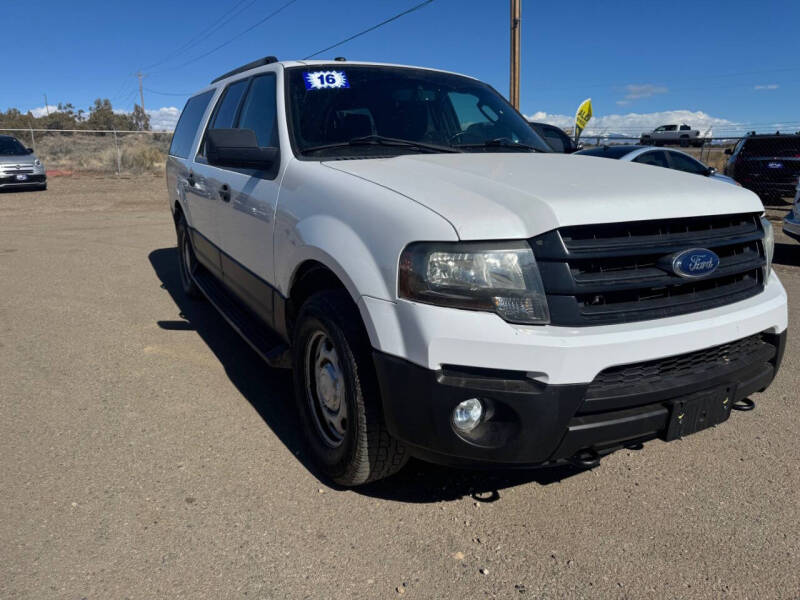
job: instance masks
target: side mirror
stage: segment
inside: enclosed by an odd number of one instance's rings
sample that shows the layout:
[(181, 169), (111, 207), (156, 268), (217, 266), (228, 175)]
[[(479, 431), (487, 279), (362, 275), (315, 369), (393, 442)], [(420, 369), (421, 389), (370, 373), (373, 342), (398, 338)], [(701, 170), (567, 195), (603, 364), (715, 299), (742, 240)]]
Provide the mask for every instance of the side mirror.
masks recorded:
[(707, 172), (707, 176), (711, 176), (717, 173), (717, 169), (714, 167), (708, 167)]
[(259, 170), (268, 170), (277, 164), (279, 157), (279, 149), (274, 147), (259, 147), (255, 131), (248, 129), (211, 129), (207, 131), (206, 144), (206, 156), (209, 164), (221, 167), (254, 169)]
[(733, 149), (729, 148), (726, 148), (724, 152), (727, 155), (732, 155), (733, 153)]
[(34, 149), (29, 147), (27, 148), (26, 149), (29, 154), (33, 154), (34, 153)]

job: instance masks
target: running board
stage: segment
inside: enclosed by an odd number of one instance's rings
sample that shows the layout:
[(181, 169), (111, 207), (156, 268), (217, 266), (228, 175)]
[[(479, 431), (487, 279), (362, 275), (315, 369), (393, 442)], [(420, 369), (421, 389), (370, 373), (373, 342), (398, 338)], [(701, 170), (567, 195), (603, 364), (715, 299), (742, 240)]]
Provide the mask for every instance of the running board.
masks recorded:
[(291, 368), (291, 356), (288, 345), (256, 317), (210, 273), (199, 264), (196, 271), (192, 276), (193, 280), (204, 295), (230, 325), (253, 349), (260, 357), (272, 367), (279, 368)]

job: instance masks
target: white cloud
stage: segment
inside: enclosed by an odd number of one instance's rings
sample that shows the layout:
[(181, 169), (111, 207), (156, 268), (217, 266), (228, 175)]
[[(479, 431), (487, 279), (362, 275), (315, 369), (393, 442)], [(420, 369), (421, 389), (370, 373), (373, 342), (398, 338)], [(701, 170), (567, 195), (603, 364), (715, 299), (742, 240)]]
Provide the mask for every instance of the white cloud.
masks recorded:
[(764, 85), (755, 85), (754, 88), (756, 90), (775, 90), (779, 88), (779, 84), (766, 84)]
[(669, 88), (653, 84), (629, 84), (623, 88), (627, 92), (623, 99), (617, 101), (617, 104), (622, 105), (630, 104), (631, 101), (644, 98), (648, 98), (657, 95), (667, 93)]
[[(710, 129), (714, 128), (714, 134), (738, 132), (741, 128), (738, 124), (726, 119), (712, 116), (701, 111), (678, 110), (647, 113), (612, 114), (592, 117), (583, 135), (587, 136), (613, 134), (634, 136), (638, 137), (642, 132), (651, 131), (656, 127), (667, 124), (687, 124), (698, 130), (703, 134)], [(530, 120), (548, 123), (558, 126), (564, 129), (571, 129), (574, 125), (574, 117), (569, 115), (553, 114), (540, 111), (526, 117)]]
[(163, 107), (155, 110), (147, 110), (150, 120), (151, 129), (161, 131), (173, 131), (180, 115), (181, 110), (176, 107)]
[(33, 117), (38, 118), (47, 115), (49, 111), (49, 113), (53, 113), (58, 111), (58, 107), (55, 105), (49, 105), (45, 106), (34, 108), (29, 111), (33, 116)]

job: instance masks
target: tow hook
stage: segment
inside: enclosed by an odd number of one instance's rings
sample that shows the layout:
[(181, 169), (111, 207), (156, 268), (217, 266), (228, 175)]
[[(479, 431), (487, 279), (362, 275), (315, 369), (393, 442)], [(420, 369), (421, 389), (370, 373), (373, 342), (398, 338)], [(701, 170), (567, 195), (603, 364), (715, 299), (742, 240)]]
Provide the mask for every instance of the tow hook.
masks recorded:
[(745, 399), (738, 400), (733, 404), (731, 408), (738, 411), (752, 411), (755, 407), (755, 402), (748, 398), (743, 398)]
[(569, 459), (568, 460), (569, 463), (576, 467), (584, 469), (591, 469), (599, 465), (601, 457), (593, 450), (585, 450), (578, 453)]

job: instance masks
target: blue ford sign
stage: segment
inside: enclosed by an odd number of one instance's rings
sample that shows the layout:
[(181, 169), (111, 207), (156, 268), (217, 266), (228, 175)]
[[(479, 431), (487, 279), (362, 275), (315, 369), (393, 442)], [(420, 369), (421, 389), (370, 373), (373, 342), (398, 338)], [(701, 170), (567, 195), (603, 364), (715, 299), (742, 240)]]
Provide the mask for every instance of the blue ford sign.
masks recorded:
[(672, 262), (672, 269), (675, 274), (685, 278), (700, 278), (708, 275), (714, 272), (719, 265), (720, 259), (713, 251), (707, 249), (697, 248), (693, 248), (674, 255)]

